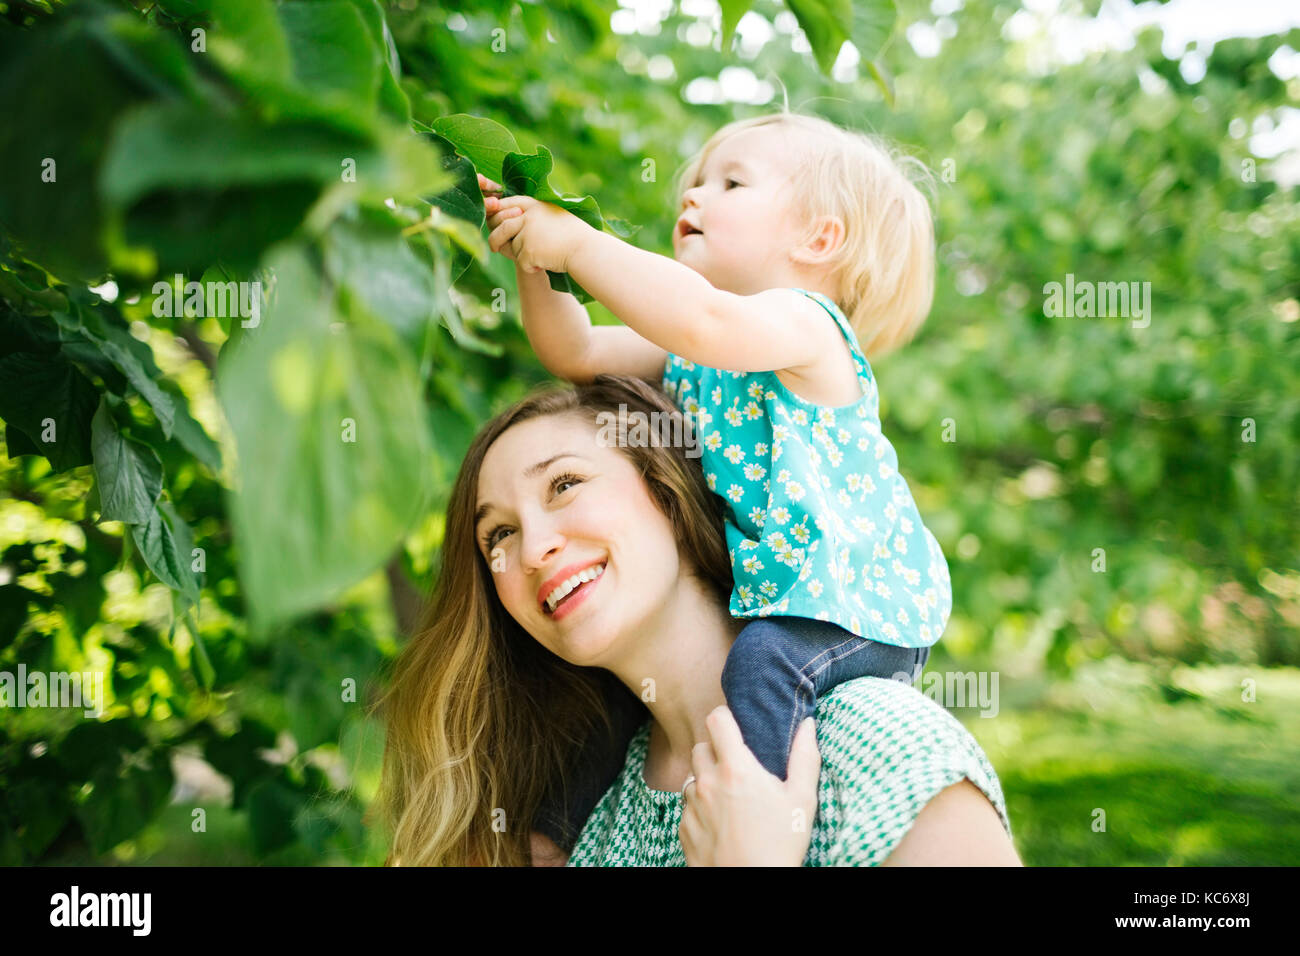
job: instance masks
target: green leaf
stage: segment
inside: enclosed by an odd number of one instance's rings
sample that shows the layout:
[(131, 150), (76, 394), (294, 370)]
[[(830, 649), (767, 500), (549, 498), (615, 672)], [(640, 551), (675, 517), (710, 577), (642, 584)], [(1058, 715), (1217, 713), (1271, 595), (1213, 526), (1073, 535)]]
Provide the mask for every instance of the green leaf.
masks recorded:
[(129, 765), (124, 768), (104, 767), (91, 778), (92, 791), (75, 810), (95, 854), (104, 854), (123, 841), (135, 836), (165, 807), (174, 783), (174, 778), (166, 752), (152, 752), (147, 767)]
[(382, 59), (378, 96), (379, 107), (403, 126), (409, 125), (411, 118), (410, 100), (400, 87), (401, 67), (395, 40), (384, 17), (378, 0), (352, 0), (370, 32), (371, 38), (379, 49)]
[(289, 47), (293, 76), (300, 85), (322, 96), (348, 98), (367, 104), (373, 103), (379, 88), (381, 61), (380, 53), (357, 7), (347, 0), (313, 0), (313, 2), (288, 2), (279, 4), (277, 10)]
[(492, 120), (467, 114), (453, 114), (435, 119), (430, 129), (454, 145), (457, 151), (471, 162), (479, 173), (496, 182), (502, 182), (502, 166), (507, 155), (519, 151), (518, 143), (508, 129)]
[(276, 294), (258, 331), (249, 330), (218, 376), (218, 389), (238, 447), (238, 477), (231, 508), (240, 559), (240, 575), (256, 631), (330, 601), (349, 586), (382, 565), (428, 504), (431, 463), (430, 434), (415, 362), (388, 327), (361, 311), (339, 312), (362, 298), (355, 294), (340, 298), (313, 266), (303, 248), (289, 244), (276, 250), (269, 262), (275, 276)]
[(124, 215), (126, 240), (155, 249), (162, 269), (200, 273), (218, 259), (237, 271), (252, 271), (265, 248), (296, 231), (311, 208), (319, 218), (310, 228), (324, 228), (336, 212), (357, 201), (381, 202), (390, 197), (413, 198), (446, 188), (452, 178), (439, 170), (440, 157), (435, 147), (408, 129), (375, 125), (366, 136), (329, 127), (315, 118), (266, 122), (252, 118), (195, 111), (184, 104), (167, 103), (143, 109), (123, 119), (115, 132), (101, 176), (102, 194)]
[(805, 33), (819, 67), (823, 73), (829, 75), (845, 40), (850, 39), (854, 23), (853, 0), (788, 0), (787, 4)]
[(735, 29), (738, 23), (753, 5), (753, 0), (719, 0), (722, 12), (722, 32), (720, 49), (724, 55), (729, 54)]
[[(879, 83), (881, 78), (875, 62), (893, 31), (897, 18), (895, 0), (856, 0), (852, 4), (852, 28), (849, 38), (857, 49), (863, 61), (867, 62), (873, 75)], [(892, 91), (888, 98), (892, 100)]]
[(412, 251), (391, 220), (367, 220), (354, 216), (346, 221), (337, 221), (322, 240), (327, 273), (374, 316), (389, 323), (413, 349), (418, 349), (433, 314), (433, 278), (427, 267)]
[(246, 716), (241, 719), (239, 731), (229, 736), (212, 736), (204, 743), (204, 759), (222, 774), (230, 778), (232, 785), (232, 807), (241, 810), (253, 785), (275, 773), (277, 769), (261, 756), (260, 751), (275, 748), (276, 734), (272, 727)]
[(172, 437), (188, 452), (215, 474), (220, 473), (222, 466), (222, 458), (220, 448), (201, 425), (190, 414), (185, 397), (179, 394), (167, 393), (172, 405), (173, 427)]
[(92, 447), (95, 475), (100, 487), (101, 521), (121, 521), (130, 524), (147, 523), (161, 492), (163, 474), (161, 461), (150, 446), (122, 434), (114, 421), (106, 401), (102, 399), (92, 422)]
[(192, 537), (187, 525), (179, 517), (170, 503), (161, 500), (150, 514), (146, 523), (131, 525), (132, 537), (146, 564), (159, 580), (177, 592), (192, 604), (199, 602), (199, 583), (191, 568)]
[(60, 356), (42, 356), (29, 353), (17, 353), (0, 358), (0, 416), (10, 428), (20, 430), (34, 448), (46, 457), (56, 472), (92, 462), (91, 424), (99, 402), (98, 391), (76, 368)]
[[(102, 194), (113, 204), (126, 208), (149, 193), (169, 189), (195, 190), (285, 182), (327, 183), (340, 181), (341, 160), (368, 149), (368, 143), (341, 132), (305, 122), (259, 123), (249, 118), (200, 112), (180, 103), (164, 103), (141, 109), (122, 119), (114, 134), (101, 177)], [(363, 176), (358, 162), (358, 180)]]
[(262, 856), (292, 843), (296, 840), (294, 821), (303, 802), (303, 795), (278, 780), (270, 779), (256, 784), (250, 791), (248, 796), (249, 822), (254, 852)]
[(55, 312), (52, 317), (70, 334), (82, 335), (96, 346), (107, 360), (122, 373), (130, 384), (149, 404), (165, 436), (170, 437), (174, 414), (175, 404), (157, 383), (162, 374), (155, 364), (150, 347), (134, 337), (117, 316), (105, 311), (79, 305), (75, 307), (75, 313)]
[(84, 17), (31, 30), (9, 29), (0, 32), (0, 170), (0, 220), (27, 255), (67, 279), (103, 275), (108, 255), (102, 239), (105, 221), (95, 186), (106, 143), (120, 114), (144, 100), (148, 92), (106, 51), (89, 18)]

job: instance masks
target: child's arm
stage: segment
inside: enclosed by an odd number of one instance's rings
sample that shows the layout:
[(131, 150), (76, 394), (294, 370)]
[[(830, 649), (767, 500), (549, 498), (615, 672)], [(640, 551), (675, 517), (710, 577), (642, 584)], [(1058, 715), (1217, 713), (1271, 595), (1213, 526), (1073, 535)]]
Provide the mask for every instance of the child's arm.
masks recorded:
[(627, 374), (659, 384), (666, 359), (666, 350), (642, 337), (630, 328), (618, 326), (593, 326), (586, 309), (570, 293), (552, 290), (547, 272), (528, 273), (516, 263), (516, 274), (521, 302), (521, 319), (529, 341), (540, 362), (552, 374), (577, 384), (587, 384), (598, 373)]
[(774, 288), (751, 295), (739, 295), (718, 289), (698, 273), (673, 259), (640, 249), (612, 235), (589, 229), (567, 259), (567, 270), (577, 282), (637, 334), (655, 345), (704, 366), (735, 371), (807, 370), (838, 350), (840, 334), (819, 305), (792, 289)]

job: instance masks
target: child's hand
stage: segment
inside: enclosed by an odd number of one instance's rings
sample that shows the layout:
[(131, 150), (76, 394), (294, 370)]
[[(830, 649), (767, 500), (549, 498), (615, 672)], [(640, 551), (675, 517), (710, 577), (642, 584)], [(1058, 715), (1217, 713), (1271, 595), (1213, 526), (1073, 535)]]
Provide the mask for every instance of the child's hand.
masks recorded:
[(489, 247), (515, 260), (527, 273), (546, 271), (559, 273), (568, 272), (568, 259), (583, 241), (596, 231), (581, 219), (557, 205), (521, 195), (503, 198), (485, 197), (485, 207), (490, 214), (487, 224), (493, 230), (489, 236)]
[[(499, 203), (503, 187), (478, 172), (477, 176), (480, 189), (484, 197), (485, 210), (488, 217), (488, 225), (494, 228), (501, 220), (497, 218), (502, 212)], [(514, 249), (508, 244), (500, 248), (493, 247), (494, 251), (499, 252), (512, 260), (517, 261)], [(508, 216), (516, 216), (521, 214), (522, 210), (516, 209), (511, 209)]]

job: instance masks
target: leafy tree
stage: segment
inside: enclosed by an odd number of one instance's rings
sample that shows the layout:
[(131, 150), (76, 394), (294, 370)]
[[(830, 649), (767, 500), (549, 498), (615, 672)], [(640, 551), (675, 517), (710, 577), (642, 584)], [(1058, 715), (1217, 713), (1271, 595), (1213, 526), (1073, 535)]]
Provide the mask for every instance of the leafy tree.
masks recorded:
[[(376, 0), (166, 0), (154, 4), (10, 2), (0, 42), (0, 412), (8, 457), (0, 470), (0, 671), (104, 673), (105, 718), (52, 708), (6, 710), (0, 728), (0, 860), (12, 863), (140, 853), (178, 784), (173, 767), (198, 754), (232, 782), (231, 805), (260, 859), (382, 861), (383, 848), (361, 823), (374, 778), (377, 734), (362, 710), (436, 566), (446, 494), (465, 447), (484, 418), (544, 379), (517, 321), (512, 268), (486, 248), (475, 167), (513, 191), (556, 202), (642, 247), (669, 251), (671, 172), (724, 121), (771, 108), (761, 83), (782, 87), (793, 105), (918, 146), (945, 181), (937, 206), (941, 262), (935, 310), (917, 343), (879, 363), (886, 428), (955, 572), (956, 612), (939, 652), (984, 662), (1014, 659), (1057, 673), (1116, 650), (1139, 660), (1298, 663), (1300, 600), (1294, 443), (1299, 435), (1295, 197), (1230, 129), (1252, 124), (1298, 94), (1265, 65), (1296, 34), (1219, 43), (1202, 82), (1189, 85), (1150, 32), (1135, 47), (1044, 71), (1004, 27), (1017, 5), (986, 1), (942, 18), (940, 57), (913, 57), (901, 26), (936, 20), (921, 3), (873, 2), (723, 3), (722, 36), (700, 45), (698, 18), (678, 11), (633, 37), (611, 29), (610, 8), (592, 3), (379, 4)], [(1046, 283), (1078, 279), (1151, 282), (1151, 324), (1047, 315)], [(756, 102), (740, 107), (718, 100), (720, 71), (751, 71)], [(760, 54), (735, 29), (749, 7), (778, 30)], [(811, 49), (797, 53), (785, 38), (798, 24)], [(850, 37), (864, 59), (836, 60)]]

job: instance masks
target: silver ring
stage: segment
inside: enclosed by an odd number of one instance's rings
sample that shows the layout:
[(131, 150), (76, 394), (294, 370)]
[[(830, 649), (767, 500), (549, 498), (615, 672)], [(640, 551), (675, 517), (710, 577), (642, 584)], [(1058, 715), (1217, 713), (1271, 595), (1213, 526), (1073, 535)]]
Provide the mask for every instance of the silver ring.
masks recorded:
[(688, 776), (681, 789), (681, 795), (684, 800), (686, 797), (686, 788), (696, 781), (696, 776), (692, 774)]

